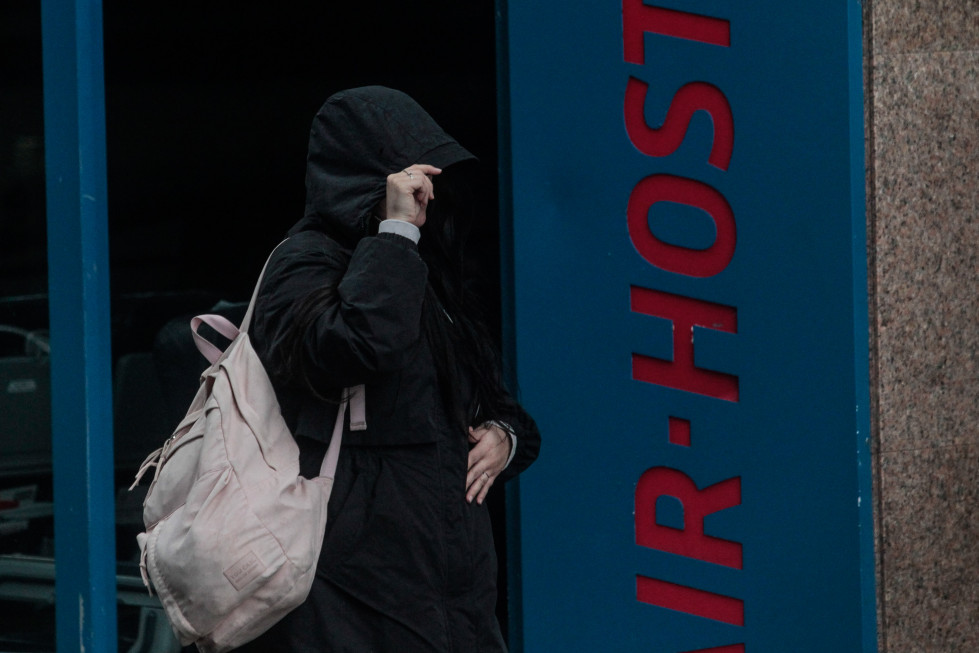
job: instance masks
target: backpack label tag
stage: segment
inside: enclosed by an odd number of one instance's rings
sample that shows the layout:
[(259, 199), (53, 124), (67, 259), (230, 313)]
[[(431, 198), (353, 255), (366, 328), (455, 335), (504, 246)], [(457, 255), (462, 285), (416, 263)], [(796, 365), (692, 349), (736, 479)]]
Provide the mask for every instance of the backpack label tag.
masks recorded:
[(237, 590), (240, 591), (264, 571), (266, 567), (254, 552), (250, 551), (244, 556), (223, 572), (225, 576)]

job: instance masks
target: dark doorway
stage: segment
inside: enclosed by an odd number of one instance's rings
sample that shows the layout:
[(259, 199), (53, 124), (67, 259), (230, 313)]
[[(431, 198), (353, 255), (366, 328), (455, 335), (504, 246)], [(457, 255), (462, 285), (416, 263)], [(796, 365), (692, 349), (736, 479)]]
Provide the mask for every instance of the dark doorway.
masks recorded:
[[(158, 334), (172, 319), (212, 309), (218, 302), (245, 302), (266, 255), (303, 212), (305, 155), (310, 122), (320, 105), (333, 91), (376, 83), (402, 89), (420, 102), (444, 128), (481, 159), (484, 182), (480, 201), (486, 210), (469, 255), (479, 270), (484, 301), (492, 308), (499, 303), (498, 275), (495, 4), (491, 1), (435, 0), (411, 5), (395, 1), (247, 3), (171, 3), (164, 6), (108, 0), (103, 3), (113, 349), (116, 389), (130, 375), (142, 379)], [(40, 11), (39, 1), (15, 0), (0, 4), (0, 274), (0, 324), (43, 334), (47, 320)], [(500, 545), (500, 620), (506, 631), (503, 492), (490, 499)], [(120, 486), (129, 482), (137, 456), (119, 459), (126, 416), (117, 415), (117, 463)], [(119, 537), (120, 560), (131, 556), (128, 532)]]

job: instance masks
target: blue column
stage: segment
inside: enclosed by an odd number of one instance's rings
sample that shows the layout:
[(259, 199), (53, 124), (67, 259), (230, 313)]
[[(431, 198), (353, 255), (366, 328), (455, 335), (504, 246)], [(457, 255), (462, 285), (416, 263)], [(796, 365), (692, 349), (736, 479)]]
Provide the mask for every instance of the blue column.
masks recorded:
[(42, 22), (47, 198), (49, 301), (52, 360), (52, 413), (55, 525), (57, 650), (62, 652), (93, 651), (113, 653), (116, 649), (116, 610), (109, 289), (102, 22), (102, 5), (97, 0), (41, 0)]

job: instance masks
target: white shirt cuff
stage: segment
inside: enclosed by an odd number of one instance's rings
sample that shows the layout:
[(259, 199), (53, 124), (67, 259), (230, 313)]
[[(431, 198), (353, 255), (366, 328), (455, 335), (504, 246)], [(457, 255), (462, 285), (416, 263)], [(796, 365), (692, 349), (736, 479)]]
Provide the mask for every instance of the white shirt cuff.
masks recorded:
[(505, 470), (509, 465), (513, 459), (516, 451), (517, 445), (517, 438), (515, 434), (511, 432), (508, 432), (511, 440), (511, 449), (507, 460), (504, 466)]
[(408, 238), (417, 244), (419, 242), (421, 233), (418, 227), (411, 223), (403, 220), (391, 219), (385, 219), (380, 222), (378, 229), (378, 233), (393, 233)]

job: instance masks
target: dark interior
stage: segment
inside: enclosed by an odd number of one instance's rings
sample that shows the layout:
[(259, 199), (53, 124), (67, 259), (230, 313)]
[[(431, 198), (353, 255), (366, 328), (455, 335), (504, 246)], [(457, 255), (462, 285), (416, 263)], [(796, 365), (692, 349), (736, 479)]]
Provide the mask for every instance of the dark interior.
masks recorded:
[[(386, 1), (255, 3), (172, 3), (164, 5), (105, 0), (103, 8), (112, 343), (116, 472), (120, 489), (128, 485), (140, 461), (168, 435), (196, 387), (196, 371), (205, 365), (192, 346), (184, 359), (161, 354), (161, 342), (182, 337), (188, 317), (217, 309), (237, 316), (269, 251), (303, 212), (305, 154), (310, 123), (319, 106), (333, 92), (353, 86), (381, 84), (401, 89), (416, 98), (438, 122), (481, 160), (480, 215), (468, 254), (490, 315), (498, 318), (498, 281), (495, 3), (440, 0), (409, 4)], [(5, 397), (19, 408), (0, 417), (0, 490), (36, 486), (36, 501), (51, 501), (50, 452), (47, 406), (47, 264), (40, 1), (12, 0), (0, 4), (0, 371), (37, 381), (26, 395)], [(0, 534), (0, 553), (51, 555), (53, 532), (51, 517), (31, 518), (28, 530)], [(140, 505), (121, 492), (117, 512), (117, 546), (120, 564), (132, 562)], [(17, 645), (54, 636), (51, 622), (45, 622), (38, 633), (22, 633)], [(492, 502), (502, 543), (502, 492)], [(501, 618), (505, 629), (505, 601), (500, 601)]]

